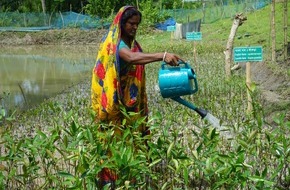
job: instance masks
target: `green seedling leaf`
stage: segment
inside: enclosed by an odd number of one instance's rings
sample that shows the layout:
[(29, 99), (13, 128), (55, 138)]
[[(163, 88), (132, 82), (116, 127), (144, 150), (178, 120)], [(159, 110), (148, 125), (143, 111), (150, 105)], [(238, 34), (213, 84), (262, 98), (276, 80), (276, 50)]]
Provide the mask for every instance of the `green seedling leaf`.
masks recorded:
[(61, 177), (72, 179), (76, 179), (75, 178), (72, 174), (65, 172), (57, 172), (57, 176), (58, 175)]
[(254, 138), (255, 138), (257, 133), (258, 133), (258, 130), (254, 130), (254, 132), (253, 130), (249, 136), (248, 141), (247, 139), (247, 143), (251, 143)]
[(158, 159), (149, 164), (149, 167), (155, 166), (157, 164), (162, 161), (162, 159)]
[(122, 125), (125, 126), (127, 121), (128, 120), (124, 119), (122, 121)]
[(202, 143), (200, 143), (198, 147), (196, 149), (197, 153), (200, 153), (202, 149)]
[(236, 140), (238, 141), (238, 143), (246, 149), (248, 149), (248, 145), (247, 142), (244, 141), (240, 139)]
[(209, 132), (209, 137), (211, 140), (215, 138), (216, 135), (217, 137), (216, 128), (211, 128)]
[[(5, 117), (6, 116), (6, 112), (5, 109), (1, 109), (0, 116), (1, 116)], [(1, 119), (3, 117), (0, 118)]]
[(75, 135), (75, 134), (77, 131), (79, 127), (77, 123), (76, 123), (74, 119), (71, 124), (70, 129), (71, 135)]
[(211, 163), (210, 158), (207, 158), (206, 163), (206, 170), (209, 171), (211, 167)]
[(86, 131), (87, 137), (90, 143), (93, 144), (94, 144), (94, 141), (92, 133), (90, 129), (87, 129)]
[(124, 133), (123, 135), (123, 139), (124, 141), (131, 132), (130, 128), (127, 128)]
[(16, 148), (16, 151), (18, 151), (23, 143), (24, 143), (24, 140), (23, 139), (19, 141)]
[(161, 188), (161, 190), (163, 190), (167, 189), (167, 186), (168, 182), (167, 182), (163, 184)]
[(70, 110), (67, 114), (66, 112), (65, 119), (66, 120), (72, 117), (73, 113), (73, 110)]
[(198, 154), (196, 150), (193, 150), (192, 153), (197, 160), (198, 158)]
[(73, 154), (68, 156), (67, 155), (66, 160), (70, 160), (79, 156), (77, 154)]
[(262, 173), (262, 177), (264, 177), (264, 179), (267, 175), (268, 170), (266, 166)]
[(172, 159), (173, 162), (177, 171), (179, 170), (179, 164), (177, 160), (176, 159)]
[(63, 138), (63, 143), (66, 148), (68, 147), (68, 139), (67, 135), (64, 135)]
[(174, 141), (173, 141), (168, 148), (167, 153), (167, 157), (168, 159), (171, 154), (171, 151), (175, 143)]
[(184, 167), (183, 172), (183, 176), (186, 187), (187, 186), (189, 181), (189, 172), (187, 167)]
[(64, 157), (65, 160), (66, 158), (66, 153), (62, 151), (59, 147), (55, 147), (58, 152)]
[(267, 131), (265, 132), (266, 138), (270, 144), (271, 142), (271, 134)]
[(269, 181), (259, 176), (249, 176), (248, 178), (253, 181), (256, 182), (263, 182), (268, 185), (274, 185), (275, 183), (271, 181)]
[(44, 138), (45, 140), (47, 137), (47, 135), (46, 134), (39, 130), (37, 130), (37, 134)]
[(48, 154), (50, 158), (52, 158), (54, 162), (56, 162), (55, 158), (52, 152), (48, 149), (46, 149), (46, 153)]
[(250, 91), (253, 92), (256, 90), (256, 86), (258, 86), (253, 82), (252, 82), (249, 88)]
[(77, 134), (77, 140), (79, 141), (83, 139), (84, 134), (83, 133), (85, 132), (81, 131)]
[(243, 164), (242, 162), (242, 165), (248, 168), (252, 168), (254, 167), (244, 162)]

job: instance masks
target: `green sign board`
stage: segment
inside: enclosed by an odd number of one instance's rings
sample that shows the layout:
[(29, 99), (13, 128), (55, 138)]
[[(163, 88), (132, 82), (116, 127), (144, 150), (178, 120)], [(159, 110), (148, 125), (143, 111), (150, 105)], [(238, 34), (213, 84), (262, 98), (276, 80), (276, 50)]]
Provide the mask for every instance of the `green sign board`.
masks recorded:
[(200, 32), (186, 32), (186, 39), (189, 40), (195, 40), (195, 41), (203, 39), (202, 38), (202, 33)]
[(262, 48), (261, 46), (254, 46), (252, 47), (238, 47), (234, 48), (234, 61), (237, 62), (257, 62), (262, 61), (263, 57), (263, 53)]
[(175, 31), (176, 30), (176, 26), (167, 26), (167, 31)]

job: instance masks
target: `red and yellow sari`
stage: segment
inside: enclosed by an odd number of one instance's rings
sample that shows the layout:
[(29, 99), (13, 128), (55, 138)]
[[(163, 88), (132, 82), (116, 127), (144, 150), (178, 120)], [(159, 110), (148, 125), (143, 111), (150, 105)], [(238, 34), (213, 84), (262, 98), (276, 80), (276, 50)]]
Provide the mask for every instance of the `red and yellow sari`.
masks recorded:
[[(125, 117), (121, 111), (121, 106), (127, 111), (138, 113), (132, 118), (126, 118), (127, 122), (125, 123), (130, 125), (130, 122), (134, 122), (139, 117), (146, 117), (148, 113), (147, 104), (147, 98), (145, 88), (145, 69), (144, 65), (121, 65), (118, 53), (119, 46), (121, 35), (121, 18), (124, 11), (131, 7), (127, 6), (120, 9), (113, 21), (106, 36), (103, 39), (100, 45), (96, 60), (96, 64), (92, 73), (92, 84), (91, 88), (92, 92), (91, 97), (93, 110), (96, 112), (96, 121), (99, 122), (111, 123), (116, 125), (120, 125)], [(106, 168), (104, 168), (100, 174), (99, 177), (102, 182), (108, 182), (115, 181), (117, 177), (114, 172)], [(135, 40), (131, 49), (134, 52), (138, 52), (142, 51), (140, 45)], [(144, 135), (150, 133), (146, 126), (140, 126), (140, 132)], [(118, 135), (121, 131), (115, 131)]]
[[(112, 122), (116, 124), (121, 123), (124, 118), (120, 110), (122, 106), (128, 111), (139, 113), (139, 117), (147, 116), (148, 112), (147, 103), (147, 98), (145, 88), (145, 69), (144, 65), (126, 65), (125, 70), (120, 64), (120, 59), (118, 53), (118, 48), (121, 35), (120, 21), (123, 12), (130, 7), (128, 6), (120, 9), (113, 21), (112, 25), (111, 25), (107, 34), (100, 45), (96, 61), (96, 64), (93, 70), (92, 77), (92, 92), (91, 96), (93, 109), (96, 113), (96, 121)], [(135, 52), (143, 50), (135, 40), (131, 49), (131, 50)]]

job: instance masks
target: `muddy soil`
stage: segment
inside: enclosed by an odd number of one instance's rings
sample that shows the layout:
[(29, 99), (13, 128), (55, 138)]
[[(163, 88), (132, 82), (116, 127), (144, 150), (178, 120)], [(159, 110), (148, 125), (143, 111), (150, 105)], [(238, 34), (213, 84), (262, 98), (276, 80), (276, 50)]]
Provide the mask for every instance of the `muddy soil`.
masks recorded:
[[(290, 121), (290, 79), (289, 75), (290, 67), (290, 58), (288, 58), (288, 61), (280, 64), (279, 66), (281, 71), (280, 72), (274, 71), (264, 62), (259, 62), (251, 63), (251, 75), (252, 83), (256, 84), (258, 89), (261, 91), (262, 100), (262, 104), (265, 110), (265, 115), (267, 115), (266, 120), (271, 123), (275, 115), (283, 113), (286, 114), (285, 120)], [(246, 64), (241, 64), (241, 70), (246, 70)], [(289, 71), (287, 76), (287, 74), (281, 74), (281, 72)]]
[[(251, 64), (251, 73), (252, 81), (257, 84), (258, 88), (262, 91), (263, 102), (262, 103), (266, 114), (269, 121), (273, 119), (271, 118), (278, 113), (286, 113), (286, 120), (290, 121), (290, 59), (289, 56), (287, 61), (278, 63), (280, 70), (285, 71), (286, 74), (282, 74), (270, 68), (266, 63), (262, 62)], [(65, 45), (76, 44), (82, 45), (83, 44), (99, 44), (101, 38), (106, 31), (107, 30), (88, 30), (70, 29), (65, 30), (52, 30), (37, 32), (0, 32), (0, 46), (11, 45), (38, 45), (61, 44)], [(245, 68), (245, 64), (241, 64), (241, 69), (232, 72), (239, 72), (244, 72)]]
[(106, 30), (89, 30), (69, 29), (64, 29), (60, 30), (48, 30), (33, 32), (0, 32), (0, 47), (4, 45), (40, 45), (59, 44), (68, 45), (75, 44), (73, 45), (92, 44), (98, 44)]

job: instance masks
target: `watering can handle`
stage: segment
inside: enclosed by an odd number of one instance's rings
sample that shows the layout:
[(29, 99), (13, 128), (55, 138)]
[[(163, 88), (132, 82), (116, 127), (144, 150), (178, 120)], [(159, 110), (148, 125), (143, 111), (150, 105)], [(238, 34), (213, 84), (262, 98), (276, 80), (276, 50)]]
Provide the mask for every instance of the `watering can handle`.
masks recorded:
[[(188, 64), (188, 63), (182, 61), (178, 61), (178, 63), (179, 65), (184, 64), (185, 66), (185, 68), (190, 68)], [(161, 67), (163, 71), (165, 68), (166, 65), (167, 67), (167, 63), (163, 62), (162, 61), (162, 66)]]

